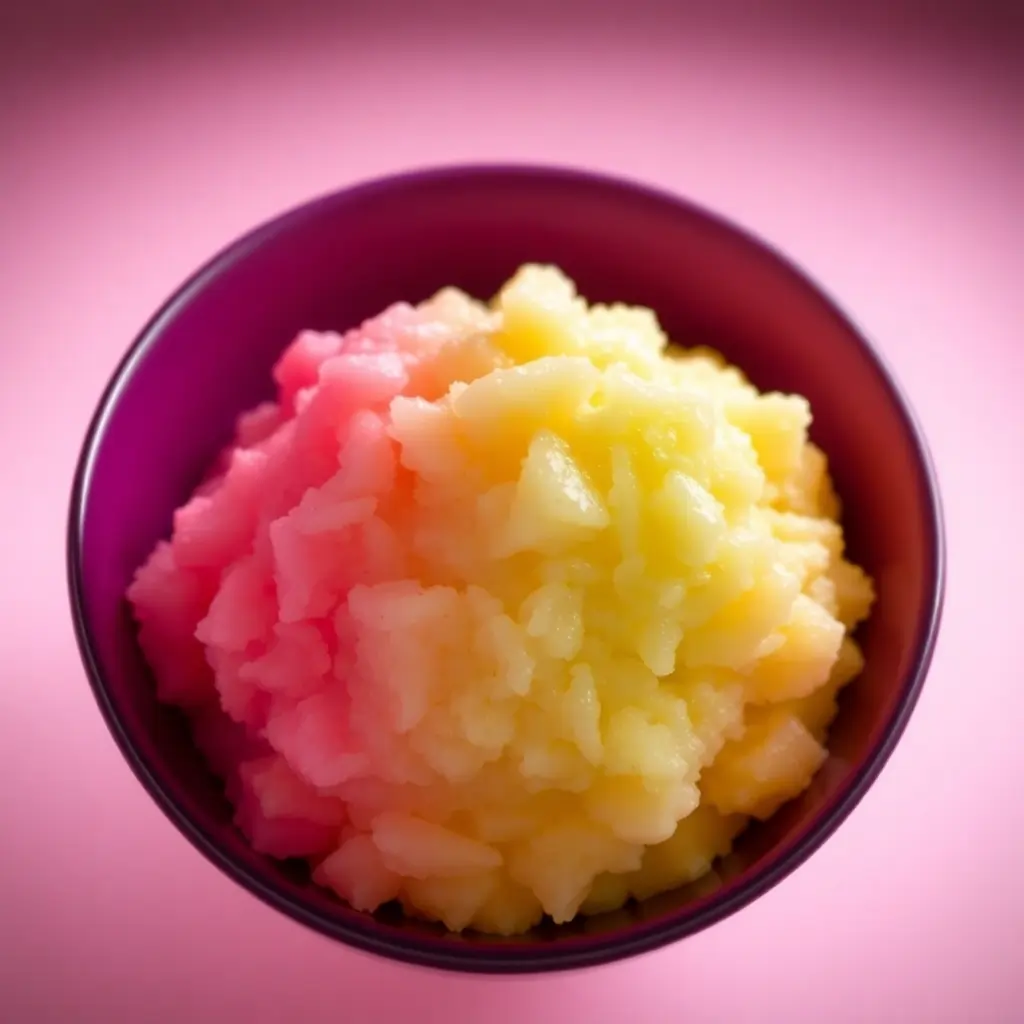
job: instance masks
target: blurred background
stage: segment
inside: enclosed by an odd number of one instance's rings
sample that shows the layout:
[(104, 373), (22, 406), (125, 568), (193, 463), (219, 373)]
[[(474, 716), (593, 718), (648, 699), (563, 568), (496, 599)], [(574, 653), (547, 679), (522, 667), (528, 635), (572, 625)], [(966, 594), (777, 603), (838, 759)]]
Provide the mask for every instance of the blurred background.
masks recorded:
[[(0, 771), (0, 1019), (17, 1024), (59, 1022), (394, 1021), (552, 1021), (568, 1015), (595, 1022), (944, 1022), (1021, 1020), (1024, 826), (1017, 601), (1024, 562), (1020, 539), (1024, 298), (1024, 5), (1020, 2), (578, 0), (512, 3), (289, 0), (0, 0), (0, 477), (9, 499), (0, 507)], [(196, 266), (249, 227), (310, 197), (386, 171), (467, 160), (525, 160), (577, 165), (626, 174), (684, 193), (771, 240), (809, 270), (877, 342), (909, 392), (934, 449), (944, 490), (950, 542), (950, 587), (940, 648), (917, 715), (879, 783), (840, 832), (799, 872), (740, 915), (677, 947), (584, 975), (505, 980), (444, 977), (369, 959), (298, 928), (224, 881), (159, 814), (120, 759), (92, 702), (71, 636), (63, 576), (63, 527), (72, 466), (89, 416), (109, 373), (147, 317)]]

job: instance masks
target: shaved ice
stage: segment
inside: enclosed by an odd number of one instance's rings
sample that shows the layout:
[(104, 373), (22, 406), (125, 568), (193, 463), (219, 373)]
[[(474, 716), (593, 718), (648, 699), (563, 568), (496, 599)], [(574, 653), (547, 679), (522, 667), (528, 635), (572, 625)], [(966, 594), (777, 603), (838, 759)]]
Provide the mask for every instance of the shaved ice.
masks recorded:
[(487, 305), (451, 288), (417, 306), (399, 303), (347, 333), (302, 332), (273, 368), (276, 398), (239, 416), (235, 436), (136, 575), (128, 593), (160, 699), (189, 713), (197, 746), (223, 782), (239, 828), (261, 854), (308, 860), (315, 881), (361, 912), (398, 900), (406, 913), (458, 930), (517, 935), (547, 917), (559, 924), (698, 880), (752, 819), (764, 819), (804, 790), (823, 763), (839, 690), (860, 673), (862, 655), (851, 634), (872, 609), (873, 582), (847, 559), (826, 457), (808, 438), (812, 410), (800, 396), (761, 393), (712, 351), (670, 347), (652, 311), (618, 305), (589, 305), (558, 268), (527, 265)]

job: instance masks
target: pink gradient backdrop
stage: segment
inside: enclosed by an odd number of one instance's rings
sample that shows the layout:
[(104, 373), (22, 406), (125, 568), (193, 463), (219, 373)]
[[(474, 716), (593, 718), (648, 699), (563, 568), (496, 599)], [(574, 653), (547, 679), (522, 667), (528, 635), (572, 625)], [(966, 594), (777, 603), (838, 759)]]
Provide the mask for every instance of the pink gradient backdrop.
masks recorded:
[[(385, 1021), (553, 1021), (568, 1014), (597, 1022), (1012, 1021), (1024, 1016), (1023, 751), (1024, 692), (1019, 673), (1021, 549), (1024, 229), (1024, 48), (1011, 16), (968, 4), (926, 24), (916, 4), (841, 6), (726, 3), (699, 17), (684, 4), (572, 5), (521, 3), (505, 14), (467, 3), (432, 27), (414, 5), (359, 11), (339, 3), (185, 3), (139, 18), (132, 3), (58, 5), (0, 12), (0, 464), (9, 501), (1, 507), (0, 694), (0, 1018), (19, 1024), (42, 1022)], [(424, 163), (507, 158), (557, 161), (626, 173), (689, 194), (773, 240), (803, 263), (876, 338), (911, 393), (934, 448), (945, 493), (951, 573), (944, 631), (920, 708), (882, 779), (840, 832), (798, 873), (739, 916), (675, 948), (582, 975), (502, 980), (441, 976), (365, 958), (300, 929), (235, 888), (197, 855), (152, 805), (121, 760), (91, 700), (70, 631), (63, 573), (63, 517), (73, 461), (90, 411), (116, 359), (150, 313), (197, 264), (244, 229), (307, 197), (371, 175)]]

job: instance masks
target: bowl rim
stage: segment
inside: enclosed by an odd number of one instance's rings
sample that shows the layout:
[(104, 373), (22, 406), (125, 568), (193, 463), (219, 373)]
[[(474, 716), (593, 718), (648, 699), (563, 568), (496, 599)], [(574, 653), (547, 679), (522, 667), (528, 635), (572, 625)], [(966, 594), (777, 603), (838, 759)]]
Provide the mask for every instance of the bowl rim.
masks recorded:
[[(289, 208), (229, 242), (188, 277), (142, 327), (110, 375), (89, 422), (74, 471), (67, 521), (66, 566), (69, 599), (76, 640), (89, 683), (106, 725), (131, 770), (163, 813), (204, 857), (245, 890), (294, 921), (357, 950), (418, 966), (484, 974), (539, 973), (602, 965), (658, 949), (723, 921), (778, 885), (823, 846), (859, 804), (887, 764), (917, 704), (933, 657), (945, 602), (947, 562), (944, 518), (936, 468), (916, 412), (879, 349), (827, 292), (785, 252), (739, 224), (665, 188), (624, 175), (554, 164), (515, 161), (439, 164), (385, 174), (316, 196)], [(229, 855), (204, 834), (160, 780), (161, 771), (142, 756), (118, 713), (94, 649), (85, 606), (82, 553), (93, 471), (120, 397), (166, 328), (209, 284), (275, 238), (323, 211), (434, 182), (454, 184), (467, 178), (535, 180), (539, 184), (558, 182), (604, 191), (612, 201), (656, 203), (668, 213), (685, 213), (767, 256), (844, 328), (872, 367), (901, 423), (912, 452), (926, 516), (928, 602), (919, 621), (912, 663), (907, 669), (898, 701), (876, 744), (835, 797), (802, 829), (756, 869), (687, 910), (605, 937), (588, 937), (536, 946), (456, 945), (399, 933), (385, 938), (353, 922), (328, 917), (303, 904)]]

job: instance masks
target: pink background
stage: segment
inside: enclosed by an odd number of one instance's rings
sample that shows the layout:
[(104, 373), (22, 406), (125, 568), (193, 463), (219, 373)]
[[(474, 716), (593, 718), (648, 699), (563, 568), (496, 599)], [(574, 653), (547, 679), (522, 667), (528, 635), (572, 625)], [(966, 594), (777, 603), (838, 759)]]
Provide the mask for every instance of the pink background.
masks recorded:
[[(1020, 795), (1024, 691), (1019, 672), (1021, 547), (1024, 350), (1024, 37), (1008, 15), (967, 1), (926, 22), (922, 4), (704, 4), (699, 16), (684, 5), (516, 3), (505, 14), (481, 0), (430, 24), (418, 7), (291, 2), (141, 4), (45, 2), (0, 12), (0, 454), (9, 501), (0, 508), (2, 630), (0, 644), (0, 1017), (13, 1022), (344, 1021), (553, 1021), (567, 1014), (596, 1022), (1010, 1021), (1024, 1019), (1024, 802)], [(503, 980), (441, 976), (363, 957), (304, 930), (257, 903), (210, 868), (149, 802), (108, 738), (83, 676), (69, 626), (63, 571), (63, 526), (72, 464), (92, 406), (120, 354), (150, 313), (197, 264), (244, 229), (309, 196), (371, 175), (424, 163), (505, 158), (548, 160), (624, 172), (687, 193), (775, 241), (813, 272), (878, 341), (914, 399), (938, 459), (948, 516), (950, 575), (945, 628), (919, 711), (881, 780), (842, 830), (799, 872), (742, 914), (675, 948), (581, 975)]]

